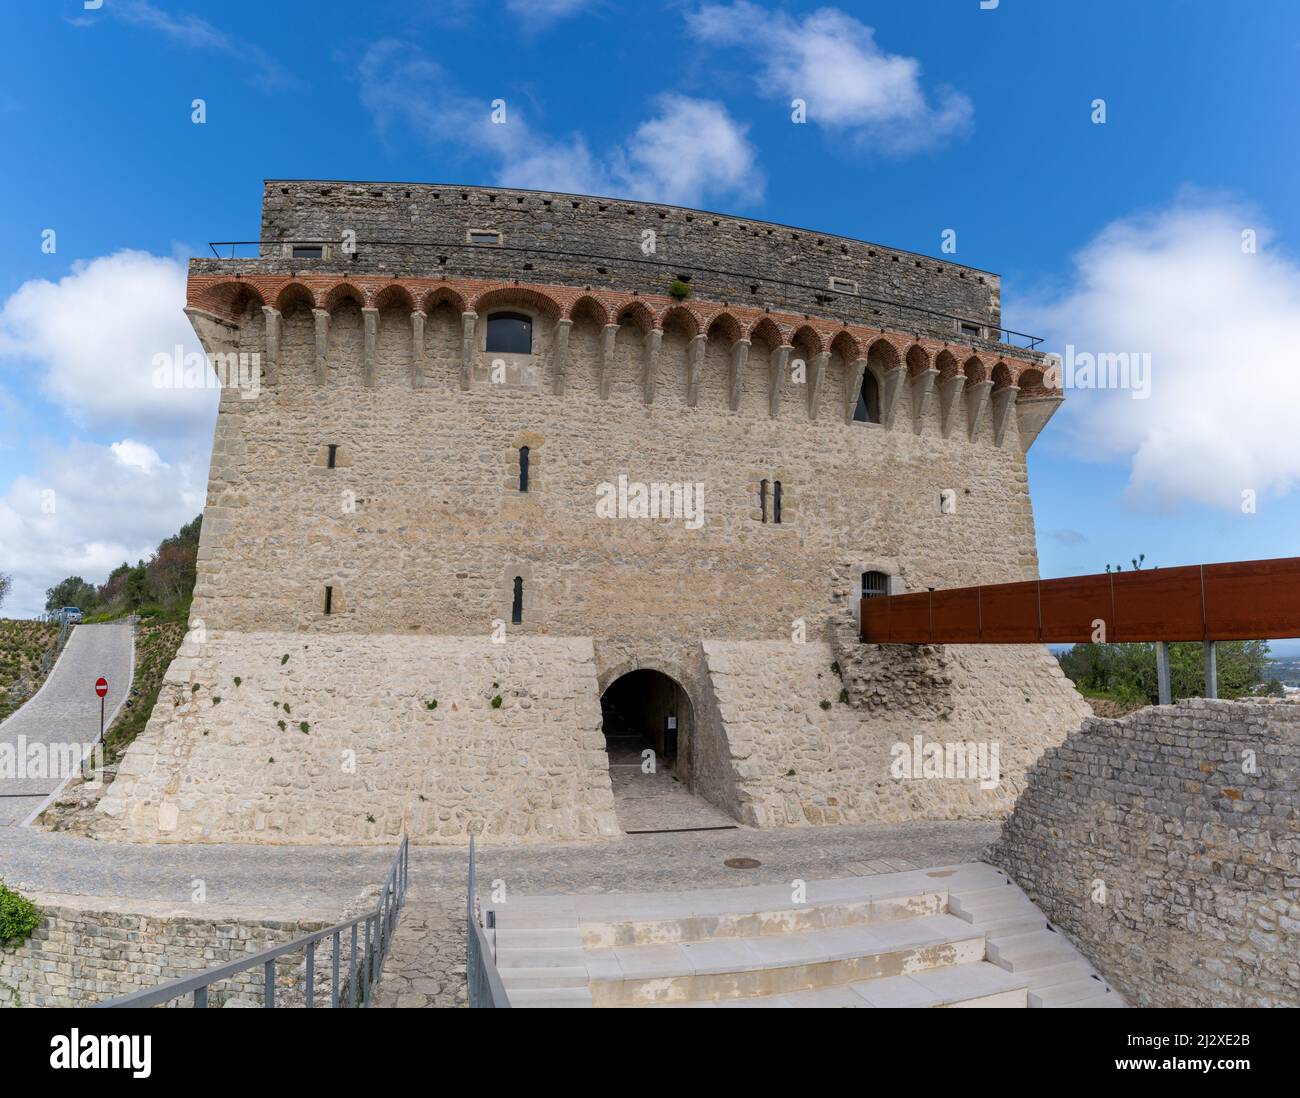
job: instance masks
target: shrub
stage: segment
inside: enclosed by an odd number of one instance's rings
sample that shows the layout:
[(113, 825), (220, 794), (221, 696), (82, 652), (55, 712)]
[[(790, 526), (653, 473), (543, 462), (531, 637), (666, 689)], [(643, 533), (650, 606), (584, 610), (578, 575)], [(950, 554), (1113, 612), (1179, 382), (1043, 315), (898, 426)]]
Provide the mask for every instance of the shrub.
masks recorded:
[(682, 301), (688, 298), (691, 293), (691, 288), (689, 284), (679, 279), (675, 279), (670, 284), (668, 290), (669, 295), (678, 301)]
[(40, 923), (42, 917), (41, 912), (30, 900), (7, 887), (0, 880), (0, 943), (8, 944), (19, 943), (26, 940)]

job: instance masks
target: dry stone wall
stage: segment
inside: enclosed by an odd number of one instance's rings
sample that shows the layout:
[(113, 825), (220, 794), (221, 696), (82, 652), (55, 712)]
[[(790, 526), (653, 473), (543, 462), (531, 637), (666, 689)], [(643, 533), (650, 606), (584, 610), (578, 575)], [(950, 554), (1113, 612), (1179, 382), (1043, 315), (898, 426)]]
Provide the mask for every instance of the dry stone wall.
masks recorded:
[(1169, 706), (1147, 708), (1119, 720), (1091, 718), (1039, 761), (990, 855), (1135, 1006), (1300, 1006), (1300, 706), (1192, 700)]
[[(230, 913), (199, 916), (172, 912), (127, 911), (113, 901), (82, 897), (34, 896), (44, 918), (24, 943), (0, 946), (0, 1007), (68, 1007), (100, 1002), (143, 990), (251, 955), (331, 925), (328, 921), (308, 919), (268, 919)], [(209, 1007), (219, 1007), (233, 998), (257, 1005), (262, 1002), (264, 976), (261, 965), (211, 986)], [(285, 1006), (303, 1003), (305, 969), (291, 963), (282, 963), (277, 974), (277, 1001)], [(190, 1006), (188, 997), (172, 1005)]]

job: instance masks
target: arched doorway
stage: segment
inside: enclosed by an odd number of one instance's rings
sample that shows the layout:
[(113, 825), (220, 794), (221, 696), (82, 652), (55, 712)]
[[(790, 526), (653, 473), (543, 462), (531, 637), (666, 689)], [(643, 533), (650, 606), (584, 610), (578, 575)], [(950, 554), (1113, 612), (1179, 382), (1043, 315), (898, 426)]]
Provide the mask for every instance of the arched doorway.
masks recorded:
[(641, 667), (617, 677), (608, 684), (601, 697), (602, 718), (616, 810), (622, 828), (629, 833), (700, 829), (736, 826), (728, 815), (690, 792), (695, 726), (694, 709), (687, 690), (666, 672)]

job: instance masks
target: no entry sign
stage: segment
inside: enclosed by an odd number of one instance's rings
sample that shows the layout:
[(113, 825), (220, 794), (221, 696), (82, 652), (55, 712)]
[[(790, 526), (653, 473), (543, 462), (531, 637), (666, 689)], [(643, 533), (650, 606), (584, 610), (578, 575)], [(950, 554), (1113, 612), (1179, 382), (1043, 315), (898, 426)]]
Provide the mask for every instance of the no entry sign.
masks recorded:
[(104, 698), (108, 691), (108, 683), (106, 679), (100, 676), (95, 683), (95, 691), (97, 696)]

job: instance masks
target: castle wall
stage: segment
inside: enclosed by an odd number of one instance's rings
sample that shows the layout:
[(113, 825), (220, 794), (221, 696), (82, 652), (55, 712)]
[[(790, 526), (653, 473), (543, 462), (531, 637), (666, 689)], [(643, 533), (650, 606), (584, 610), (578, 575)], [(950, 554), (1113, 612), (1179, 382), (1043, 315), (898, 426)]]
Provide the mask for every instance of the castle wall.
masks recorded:
[[(290, 266), (302, 272), (346, 267), (391, 273), (496, 278), (663, 293), (672, 280), (685, 276), (696, 293), (714, 300), (792, 310), (957, 338), (959, 316), (986, 327), (981, 338), (992, 338), (1000, 324), (1000, 278), (973, 268), (836, 235), (659, 204), (513, 189), (407, 184), (367, 184), (323, 181), (267, 180), (264, 193), (260, 268), (283, 258), (293, 242), (328, 242), (322, 259), (295, 259)], [(470, 228), (499, 230), (501, 245), (469, 247), (466, 233)], [(828, 287), (832, 276), (858, 284), (858, 295), (833, 294)], [(350, 257), (341, 247), (345, 232), (353, 232), (357, 250)], [(646, 232), (655, 234), (648, 252)], [(224, 260), (212, 269), (231, 269)]]
[(990, 855), (1134, 1005), (1155, 1007), (1300, 1006), (1300, 831), (1294, 806), (1300, 762), (1300, 706), (1189, 699), (1174, 706), (1149, 707), (1120, 720), (1092, 718), (1041, 757)]

